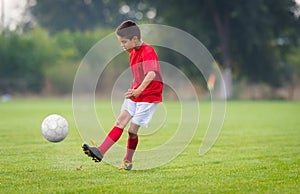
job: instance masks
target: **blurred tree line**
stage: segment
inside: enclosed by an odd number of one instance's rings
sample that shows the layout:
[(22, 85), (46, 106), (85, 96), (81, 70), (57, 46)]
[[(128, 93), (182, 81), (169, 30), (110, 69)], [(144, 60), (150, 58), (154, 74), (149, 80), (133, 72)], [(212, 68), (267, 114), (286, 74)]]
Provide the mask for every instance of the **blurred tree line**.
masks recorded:
[[(70, 92), (74, 74), (81, 59), (91, 46), (114, 29), (123, 20), (130, 19), (143, 23), (156, 23), (174, 26), (186, 31), (194, 36), (206, 46), (221, 67), (228, 92), (228, 97), (232, 96), (232, 83), (245, 81), (249, 83), (264, 83), (274, 88), (288, 85), (293, 89), (299, 81), (300, 73), (300, 51), (299, 42), (300, 26), (299, 7), (294, 0), (254, 0), (250, 1), (232, 0), (193, 0), (189, 1), (175, 0), (167, 0), (163, 1), (155, 0), (64, 0), (57, 1), (49, 0), (36, 0), (27, 7), (38, 25), (22, 25), (28, 28), (20, 33), (7, 30), (1, 34), (0, 55), (0, 89), (21, 92), (32, 92), (39, 93), (46, 87), (54, 87), (57, 93), (65, 93)], [(159, 54), (160, 58), (183, 69), (190, 78), (197, 80), (199, 75), (186, 59), (178, 54), (161, 51)]]
[(13, 32), (7, 32), (0, 35), (1, 44), (0, 45), (0, 91), (3, 93), (34, 93), (38, 94), (48, 89), (55, 94), (64, 94), (71, 93), (74, 76), (82, 58), (96, 42), (112, 31), (109, 29), (96, 29), (92, 31), (79, 31), (73, 32), (66, 30), (58, 32), (50, 36), (47, 31), (36, 26), (33, 30), (20, 34)]

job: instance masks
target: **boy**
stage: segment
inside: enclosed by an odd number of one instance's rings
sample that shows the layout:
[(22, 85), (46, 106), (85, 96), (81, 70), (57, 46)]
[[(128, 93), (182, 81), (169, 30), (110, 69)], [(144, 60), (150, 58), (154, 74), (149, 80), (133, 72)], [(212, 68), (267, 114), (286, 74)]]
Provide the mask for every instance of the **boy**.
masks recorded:
[(130, 89), (124, 94), (125, 98), (119, 117), (118, 117), (114, 126), (108, 134), (105, 139), (99, 147), (91, 147), (86, 144), (82, 146), (84, 152), (96, 162), (100, 162), (107, 151), (116, 141), (118, 141), (122, 134), (124, 129), (131, 120), (128, 130), (127, 152), (122, 162), (121, 170), (132, 170), (132, 159), (138, 143), (138, 131), (141, 126), (146, 127), (156, 109), (159, 102), (162, 102), (162, 98), (163, 82), (157, 55), (152, 47), (142, 41), (140, 30), (136, 23), (130, 20), (127, 20), (120, 24), (116, 30), (116, 35), (124, 50), (130, 53), (130, 67), (134, 78), (131, 85)]

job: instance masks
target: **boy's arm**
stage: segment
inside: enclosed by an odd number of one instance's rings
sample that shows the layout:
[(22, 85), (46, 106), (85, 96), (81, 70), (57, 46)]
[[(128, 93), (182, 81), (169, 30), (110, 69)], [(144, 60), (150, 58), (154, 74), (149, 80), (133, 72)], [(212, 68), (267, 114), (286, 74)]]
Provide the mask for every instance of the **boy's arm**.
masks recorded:
[(136, 97), (138, 97), (147, 87), (151, 82), (152, 81), (153, 81), (156, 75), (157, 74), (153, 71), (149, 71), (142, 82), (140, 86), (136, 89), (128, 89), (128, 90), (125, 94), (125, 98)]

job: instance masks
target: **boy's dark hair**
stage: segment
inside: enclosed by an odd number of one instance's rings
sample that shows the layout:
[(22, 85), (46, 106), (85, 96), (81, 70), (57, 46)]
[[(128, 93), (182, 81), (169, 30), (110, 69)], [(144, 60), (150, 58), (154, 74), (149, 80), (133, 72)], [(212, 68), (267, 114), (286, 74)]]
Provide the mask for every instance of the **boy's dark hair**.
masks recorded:
[(134, 36), (137, 36), (138, 39), (141, 39), (141, 33), (139, 28), (136, 23), (130, 20), (127, 20), (123, 22), (117, 27), (116, 32), (117, 35), (122, 37), (127, 38), (131, 40)]

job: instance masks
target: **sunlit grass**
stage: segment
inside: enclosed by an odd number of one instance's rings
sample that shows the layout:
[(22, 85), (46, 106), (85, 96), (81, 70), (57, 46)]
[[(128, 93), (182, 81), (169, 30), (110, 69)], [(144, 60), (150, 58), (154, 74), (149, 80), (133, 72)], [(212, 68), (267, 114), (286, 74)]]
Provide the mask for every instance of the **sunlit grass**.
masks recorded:
[[(295, 193), (299, 193), (300, 155), (300, 102), (265, 101), (261, 102), (228, 102), (224, 126), (218, 140), (212, 149), (203, 157), (199, 157), (199, 148), (203, 137), (204, 131), (209, 119), (209, 102), (200, 102), (200, 106), (203, 111), (199, 129), (191, 143), (181, 155), (166, 165), (161, 167), (143, 171), (119, 172), (116, 167), (105, 163), (95, 164), (81, 152), (82, 141), (76, 129), (72, 111), (72, 102), (68, 100), (31, 100), (14, 100), (4, 103), (0, 103), (0, 135), (1, 145), (0, 152), (1, 156), (0, 167), (0, 193)], [(40, 125), (44, 117), (52, 113), (57, 113), (66, 117), (70, 125), (70, 132), (67, 138), (59, 143), (49, 143), (41, 136)], [(97, 106), (110, 108), (108, 102), (97, 102)], [(108, 118), (104, 126), (111, 127), (114, 119)], [(145, 144), (152, 145), (149, 138)], [(126, 135), (121, 141), (125, 142)]]

